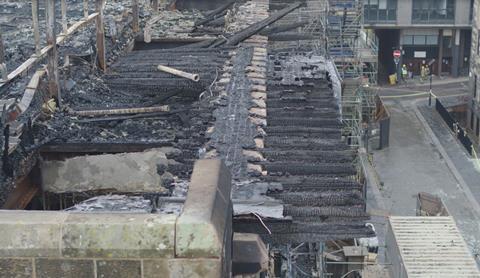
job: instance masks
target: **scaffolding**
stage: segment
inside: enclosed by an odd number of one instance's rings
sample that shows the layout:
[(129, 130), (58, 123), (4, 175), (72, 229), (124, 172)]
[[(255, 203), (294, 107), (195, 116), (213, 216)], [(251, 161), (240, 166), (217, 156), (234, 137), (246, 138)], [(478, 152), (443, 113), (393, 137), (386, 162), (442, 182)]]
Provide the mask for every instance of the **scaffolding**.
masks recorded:
[(363, 20), (363, 5), (361, 0), (327, 0), (329, 5), (327, 17), (328, 26), (326, 34), (328, 55), (335, 63), (339, 74), (342, 79), (342, 96), (341, 101), (342, 107), (343, 135), (352, 147), (359, 147), (364, 127), (364, 123), (368, 123), (374, 108), (373, 94), (372, 96), (371, 91), (364, 88), (370, 84), (375, 84), (377, 79), (378, 48), (374, 40), (369, 36), (365, 32), (362, 26)]
[[(281, 29), (287, 26), (297, 26), (294, 28), (276, 33), (270, 36), (270, 48), (276, 51), (303, 52), (308, 52), (318, 56), (327, 56), (326, 49), (326, 36), (327, 22), (326, 17), (328, 10), (328, 2), (325, 0), (306, 0), (303, 6), (288, 14), (283, 18), (271, 26), (271, 29), (279, 28)], [(283, 1), (272, 0), (270, 3), (283, 3)]]

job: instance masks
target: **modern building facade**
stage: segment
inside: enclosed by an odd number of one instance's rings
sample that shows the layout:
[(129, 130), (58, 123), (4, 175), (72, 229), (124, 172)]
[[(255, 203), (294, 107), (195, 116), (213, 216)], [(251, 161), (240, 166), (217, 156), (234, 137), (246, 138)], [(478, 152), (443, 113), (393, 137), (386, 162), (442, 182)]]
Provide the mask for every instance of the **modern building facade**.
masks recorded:
[(471, 137), (475, 139), (478, 145), (480, 142), (480, 88), (479, 90), (480, 84), (479, 80), (480, 74), (480, 5), (480, 0), (475, 0), (473, 17), (472, 24), (472, 40), (471, 55), (470, 74), (470, 78), (471, 100), (468, 105), (467, 124), (467, 129), (470, 133)]
[(431, 69), (434, 74), (456, 76), (468, 74), (469, 68), (471, 37), (471, 25), (474, 0), (364, 0), (364, 28), (374, 30), (379, 46), (379, 82), (385, 82), (388, 75), (397, 72), (399, 68), (394, 65), (393, 50), (401, 50), (402, 54), (399, 65), (404, 64), (415, 74), (420, 74), (420, 68), (423, 63), (427, 64), (431, 62)]

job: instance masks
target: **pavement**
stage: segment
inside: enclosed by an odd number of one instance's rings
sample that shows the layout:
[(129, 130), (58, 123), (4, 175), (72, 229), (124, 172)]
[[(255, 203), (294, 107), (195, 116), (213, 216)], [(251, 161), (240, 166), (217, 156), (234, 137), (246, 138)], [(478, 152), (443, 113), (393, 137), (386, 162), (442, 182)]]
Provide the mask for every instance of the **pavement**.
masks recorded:
[[(443, 156), (448, 158), (449, 166), (450, 171), (454, 174), (462, 190), (469, 200), (469, 203), (472, 207), (469, 212), (459, 212), (464, 214), (473, 213), (477, 220), (480, 215), (480, 185), (479, 181), (480, 175), (480, 162), (471, 157), (463, 146), (455, 137), (433, 106), (429, 106), (423, 101), (418, 104), (417, 114), (420, 119), (423, 118), (427, 127), (433, 132), (432, 137), (437, 139), (437, 147), (443, 152)], [(461, 231), (465, 231), (463, 235), (473, 254), (480, 254), (480, 231), (479, 233), (480, 222), (471, 222), (467, 219), (460, 217), (455, 220)], [(454, 205), (453, 209), (457, 208)]]
[[(391, 113), (391, 123), (390, 146), (385, 149), (373, 152), (373, 158), (371, 163), (376, 171), (377, 182), (369, 183), (367, 194), (368, 203), (367, 208), (372, 215), (372, 220), (379, 231), (380, 246), (384, 241), (380, 238), (385, 232), (386, 215), (412, 216), (416, 214), (416, 197), (419, 192), (425, 192), (437, 195), (442, 198), (449, 212), (454, 218), (472, 253), (476, 255), (480, 253), (480, 187), (479, 181), (480, 171), (474, 162), (465, 152), (450, 132), (448, 128), (434, 112), (426, 105), (428, 97), (424, 95), (411, 96), (411, 92), (398, 92), (392, 89), (398, 88), (379, 88), (380, 95), (397, 96), (393, 98), (384, 98), (384, 102)], [(466, 87), (458, 85), (465, 84), (465, 80), (450, 80), (448, 84), (434, 84), (434, 93), (439, 96), (465, 95), (468, 91)], [(380, 264), (383, 256), (379, 254)]]

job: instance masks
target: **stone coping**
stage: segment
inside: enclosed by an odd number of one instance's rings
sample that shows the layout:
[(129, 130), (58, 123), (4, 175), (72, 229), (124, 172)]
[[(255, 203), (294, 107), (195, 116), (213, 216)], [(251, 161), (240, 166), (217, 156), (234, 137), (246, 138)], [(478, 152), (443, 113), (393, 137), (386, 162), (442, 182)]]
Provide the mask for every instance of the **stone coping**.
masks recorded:
[(199, 160), (195, 165), (189, 189), (183, 211), (180, 216), (168, 214), (114, 213), (88, 213), (57, 211), (22, 211), (0, 210), (0, 233), (3, 237), (0, 241), (0, 258), (65, 258), (74, 259), (91, 258), (117, 259), (162, 258), (224, 258), (225, 244), (231, 244), (231, 225), (232, 207), (230, 199), (231, 179), (229, 171), (221, 160)]

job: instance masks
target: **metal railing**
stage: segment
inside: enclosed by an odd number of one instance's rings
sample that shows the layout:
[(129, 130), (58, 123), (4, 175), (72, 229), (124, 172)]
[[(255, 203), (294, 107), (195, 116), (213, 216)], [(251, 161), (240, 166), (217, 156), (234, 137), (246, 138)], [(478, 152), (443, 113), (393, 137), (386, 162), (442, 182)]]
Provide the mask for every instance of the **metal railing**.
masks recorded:
[(455, 19), (454, 7), (450, 8), (442, 9), (413, 9), (412, 14), (412, 23), (421, 23), (425, 24), (436, 23), (453, 23)]
[(365, 6), (364, 9), (364, 23), (393, 23), (397, 21), (397, 9), (386, 9), (370, 8), (369, 6)]

